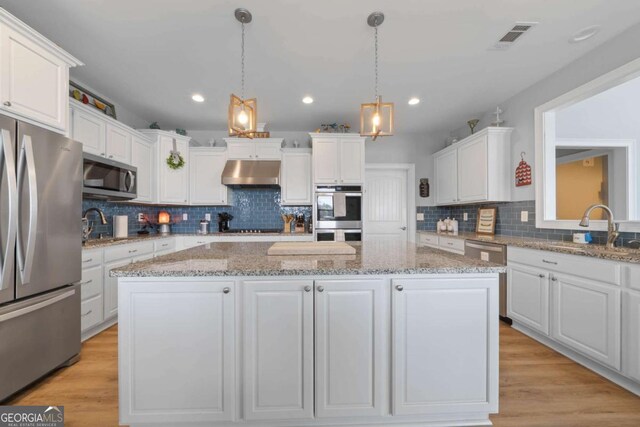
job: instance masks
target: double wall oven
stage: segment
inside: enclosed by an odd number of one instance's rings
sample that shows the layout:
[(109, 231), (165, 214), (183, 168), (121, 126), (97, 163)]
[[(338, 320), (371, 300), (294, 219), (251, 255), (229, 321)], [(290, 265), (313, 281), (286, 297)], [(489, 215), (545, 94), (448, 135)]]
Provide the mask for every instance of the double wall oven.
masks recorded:
[(362, 241), (362, 186), (317, 186), (315, 194), (315, 219), (316, 223), (315, 228), (317, 241)]

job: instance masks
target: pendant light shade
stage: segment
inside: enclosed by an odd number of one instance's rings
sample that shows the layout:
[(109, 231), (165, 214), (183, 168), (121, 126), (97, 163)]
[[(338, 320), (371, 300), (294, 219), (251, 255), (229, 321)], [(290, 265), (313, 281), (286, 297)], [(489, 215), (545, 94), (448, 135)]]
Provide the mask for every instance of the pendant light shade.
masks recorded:
[(374, 102), (361, 104), (360, 121), (360, 136), (370, 136), (374, 141), (381, 136), (389, 136), (393, 135), (394, 129), (394, 104), (389, 102), (382, 102), (382, 97), (378, 95), (378, 28), (384, 20), (384, 14), (381, 12), (374, 12), (369, 15), (367, 21), (368, 25), (374, 28), (375, 57), (374, 60), (375, 67), (374, 71), (375, 79), (375, 93)]
[(252, 138), (256, 131), (257, 121), (257, 102), (256, 98), (248, 99), (244, 99), (245, 67), (245, 25), (253, 20), (250, 12), (245, 9), (239, 8), (235, 10), (234, 15), (242, 25), (241, 46), (241, 97), (231, 94), (228, 112), (228, 130), (230, 136), (246, 137)]

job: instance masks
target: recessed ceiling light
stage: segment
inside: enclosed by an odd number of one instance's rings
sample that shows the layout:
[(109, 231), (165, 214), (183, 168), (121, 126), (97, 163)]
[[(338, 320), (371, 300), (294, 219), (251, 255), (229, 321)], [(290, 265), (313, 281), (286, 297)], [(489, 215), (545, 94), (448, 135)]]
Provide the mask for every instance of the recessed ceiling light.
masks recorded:
[(416, 97), (413, 97), (409, 99), (408, 104), (411, 105), (416, 105), (420, 103), (420, 99)]
[(569, 42), (573, 43), (577, 43), (585, 41), (593, 37), (600, 31), (601, 27), (600, 25), (595, 25), (588, 27), (578, 31), (570, 38)]
[(200, 103), (204, 102), (205, 98), (202, 95), (198, 94), (193, 94), (192, 96), (192, 100), (196, 102)]
[(302, 100), (302, 102), (306, 104), (310, 104), (314, 102), (313, 98), (309, 96), (305, 96)]

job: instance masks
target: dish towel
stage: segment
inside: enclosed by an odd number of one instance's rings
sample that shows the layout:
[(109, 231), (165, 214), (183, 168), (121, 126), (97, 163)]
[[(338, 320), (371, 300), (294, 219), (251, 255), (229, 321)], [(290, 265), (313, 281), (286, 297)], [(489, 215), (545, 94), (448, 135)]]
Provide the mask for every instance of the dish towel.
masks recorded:
[(337, 193), (333, 195), (334, 203), (334, 217), (344, 217), (347, 215), (346, 208), (346, 195), (343, 193)]

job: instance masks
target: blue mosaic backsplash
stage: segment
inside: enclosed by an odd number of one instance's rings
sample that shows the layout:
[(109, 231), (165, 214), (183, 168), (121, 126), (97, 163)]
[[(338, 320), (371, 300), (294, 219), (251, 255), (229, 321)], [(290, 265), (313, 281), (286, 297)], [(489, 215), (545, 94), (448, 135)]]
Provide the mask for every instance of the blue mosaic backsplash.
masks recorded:
[[(284, 223), (281, 217), (281, 213), (298, 214), (304, 214), (307, 221), (311, 214), (312, 206), (280, 206), (280, 188), (239, 188), (229, 190), (230, 206), (174, 206), (144, 205), (129, 203), (111, 202), (89, 199), (83, 199), (83, 212), (90, 207), (97, 207), (105, 213), (108, 221), (107, 225), (100, 224), (95, 213), (90, 213), (89, 219), (94, 220), (95, 227), (91, 237), (95, 237), (99, 233), (112, 236), (113, 230), (113, 215), (128, 215), (128, 231), (131, 236), (143, 227), (144, 223), (138, 222), (137, 218), (139, 213), (145, 214), (153, 222), (157, 222), (158, 212), (162, 210), (169, 213), (173, 222), (172, 233), (197, 233), (200, 220), (205, 218), (205, 214), (211, 214), (210, 232), (218, 231), (217, 214), (224, 212), (231, 214), (234, 218), (230, 223), (230, 229), (282, 229)], [(185, 212), (188, 216), (188, 220), (181, 220)]]
[[(496, 234), (537, 238), (562, 241), (572, 241), (574, 232), (586, 232), (578, 227), (574, 230), (546, 229), (539, 229), (535, 227), (535, 201), (525, 201), (454, 206), (418, 207), (416, 212), (425, 214), (425, 221), (417, 221), (417, 230), (435, 231), (438, 219), (453, 218), (459, 220), (459, 231), (474, 232), (476, 227), (477, 213), (478, 207), (497, 207)], [(631, 240), (640, 238), (640, 233), (627, 233), (621, 233), (617, 245), (625, 245)], [(603, 231), (591, 231), (595, 243), (604, 244), (607, 238), (607, 233)], [(520, 222), (520, 213), (524, 210), (528, 211), (529, 222)], [(463, 213), (468, 213), (468, 221), (463, 221)]]

